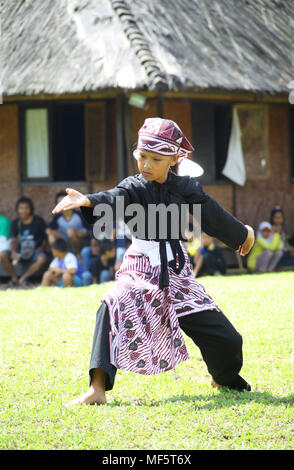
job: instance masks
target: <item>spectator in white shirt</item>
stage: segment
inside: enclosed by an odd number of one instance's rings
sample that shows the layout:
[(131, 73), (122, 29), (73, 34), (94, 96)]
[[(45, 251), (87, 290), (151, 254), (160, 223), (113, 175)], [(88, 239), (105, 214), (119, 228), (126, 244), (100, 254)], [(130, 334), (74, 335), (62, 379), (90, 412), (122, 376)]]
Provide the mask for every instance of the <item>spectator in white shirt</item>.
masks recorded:
[[(46, 231), (50, 246), (57, 239), (61, 237), (66, 240), (68, 244), (68, 248), (72, 249), (76, 255), (79, 255), (84, 241), (88, 244), (89, 242), (89, 228), (84, 220), (78, 212), (73, 210), (69, 210), (55, 215), (50, 222)], [(68, 194), (65, 192), (61, 192), (56, 194), (56, 204)]]
[(78, 259), (73, 253), (67, 251), (67, 245), (65, 240), (59, 237), (52, 245), (52, 251), (54, 258), (50, 265), (48, 270), (44, 274), (42, 280), (42, 286), (49, 286), (53, 285), (61, 287), (79, 287), (83, 285), (81, 277), (82, 273), (82, 269)]

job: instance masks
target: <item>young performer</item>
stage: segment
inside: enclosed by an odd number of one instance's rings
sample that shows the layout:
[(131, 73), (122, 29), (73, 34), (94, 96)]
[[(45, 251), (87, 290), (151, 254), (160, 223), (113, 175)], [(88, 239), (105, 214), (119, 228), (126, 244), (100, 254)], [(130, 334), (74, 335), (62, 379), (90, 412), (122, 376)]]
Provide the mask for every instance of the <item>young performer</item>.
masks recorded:
[[(148, 240), (148, 209), (151, 204), (177, 205), (180, 215), (185, 205), (192, 212), (194, 204), (201, 204), (201, 226), (206, 233), (219, 239), (243, 255), (249, 252), (254, 242), (254, 233), (251, 227), (245, 226), (223, 208), (205, 192), (194, 176), (182, 176), (187, 162), (190, 173), (191, 162), (185, 159), (194, 149), (175, 122), (166, 119), (152, 118), (146, 120), (139, 132), (137, 149), (134, 153), (140, 173), (126, 178), (113, 189), (90, 195), (84, 195), (72, 189), (67, 189), (67, 196), (53, 209), (54, 213), (79, 207), (88, 223), (94, 223), (93, 208), (98, 204), (108, 204), (115, 212), (117, 196), (124, 196), (125, 209), (132, 203), (140, 204), (144, 209), (145, 235), (140, 238), (132, 237), (132, 243), (126, 252), (121, 267), (116, 273), (116, 284), (104, 295), (97, 313), (89, 371), (90, 385), (88, 391), (68, 404), (106, 404), (105, 392), (113, 388), (117, 368), (143, 374), (155, 374), (172, 369), (179, 363), (189, 358), (182, 334), (181, 329), (189, 336), (200, 349), (212, 379), (212, 386), (225, 386), (237, 390), (251, 390), (250, 385), (239, 375), (242, 365), (242, 338), (206, 291), (194, 278), (188, 254), (183, 243), (185, 239), (181, 234), (175, 239), (172, 233), (174, 222), (168, 219), (166, 237), (159, 236), (160, 221), (156, 226), (156, 235)], [(130, 222), (130, 217), (125, 214), (125, 223)]]

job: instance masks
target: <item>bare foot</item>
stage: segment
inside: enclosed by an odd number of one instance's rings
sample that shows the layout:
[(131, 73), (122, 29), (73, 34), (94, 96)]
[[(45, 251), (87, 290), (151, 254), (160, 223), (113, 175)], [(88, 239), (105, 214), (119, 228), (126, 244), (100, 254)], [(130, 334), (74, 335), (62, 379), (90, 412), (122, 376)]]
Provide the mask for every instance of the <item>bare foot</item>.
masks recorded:
[(211, 382), (211, 386), (214, 388), (222, 388), (223, 386), (219, 384), (217, 384), (213, 379)]
[(88, 391), (80, 396), (79, 398), (75, 399), (74, 399), (65, 405), (65, 406), (70, 407), (72, 406), (85, 404), (88, 405), (101, 405), (106, 404), (106, 397), (104, 391), (96, 390), (93, 389), (93, 387), (90, 387)]
[(9, 281), (8, 286), (9, 287), (15, 287), (19, 285), (19, 281), (17, 277), (16, 277), (14, 278), (13, 278)]
[(82, 404), (79, 399), (79, 398), (75, 399), (74, 399), (64, 405), (67, 407), (71, 407), (76, 405), (80, 405)]
[(28, 282), (27, 278), (26, 278), (22, 276), (23, 277), (20, 277), (18, 281), (20, 286), (24, 287), (28, 287), (29, 286), (29, 282)]

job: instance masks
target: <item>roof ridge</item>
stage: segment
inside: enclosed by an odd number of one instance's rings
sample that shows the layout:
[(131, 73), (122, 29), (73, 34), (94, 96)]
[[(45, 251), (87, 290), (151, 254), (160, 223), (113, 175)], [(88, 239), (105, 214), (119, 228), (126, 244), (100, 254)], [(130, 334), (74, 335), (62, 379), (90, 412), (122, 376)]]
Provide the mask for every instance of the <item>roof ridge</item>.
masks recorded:
[(151, 81), (151, 87), (161, 91), (168, 90), (168, 81), (166, 75), (161, 71), (160, 66), (153, 54), (151, 50), (148, 42), (142, 31), (141, 31), (131, 10), (124, 0), (111, 0), (112, 7), (121, 21), (124, 32), (132, 45), (139, 60)]

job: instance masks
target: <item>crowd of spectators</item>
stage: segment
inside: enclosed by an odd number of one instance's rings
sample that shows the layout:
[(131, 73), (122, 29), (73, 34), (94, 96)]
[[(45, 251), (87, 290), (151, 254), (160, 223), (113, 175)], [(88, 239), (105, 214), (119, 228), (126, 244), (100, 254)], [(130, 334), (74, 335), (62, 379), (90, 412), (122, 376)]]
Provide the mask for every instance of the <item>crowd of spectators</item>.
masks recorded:
[[(9, 286), (26, 286), (32, 279), (39, 278), (42, 286), (86, 286), (114, 280), (116, 271), (119, 269), (126, 251), (131, 242), (127, 226), (121, 221), (113, 224), (113, 231), (111, 239), (101, 236), (99, 240), (93, 236), (92, 227), (87, 224), (79, 212), (74, 210), (63, 212), (53, 216), (50, 222), (46, 224), (43, 218), (35, 214), (33, 201), (26, 197), (21, 197), (16, 204), (16, 212), (17, 216), (12, 222), (6, 217), (0, 214), (0, 263), (10, 278)], [(286, 266), (294, 266), (294, 236), (289, 236), (284, 232), (285, 219), (283, 210), (278, 205), (271, 210), (269, 221), (262, 221), (257, 229), (255, 244), (246, 259), (246, 265), (248, 272), (270, 272)], [(214, 239), (202, 231), (200, 238), (193, 236), (193, 226), (191, 225), (185, 244), (196, 277), (204, 275), (226, 275), (227, 267), (223, 252)], [(56, 194), (56, 204), (68, 193), (60, 192)]]
[[(119, 269), (125, 252), (130, 243), (127, 227), (122, 221), (113, 224), (113, 231), (111, 240), (102, 236), (98, 241), (93, 235), (92, 228), (85, 221), (79, 211), (67, 211), (53, 216), (50, 222), (46, 224), (43, 218), (35, 214), (33, 201), (26, 197), (21, 197), (16, 204), (16, 211), (17, 217), (11, 222), (5, 215), (0, 215), (0, 262), (10, 279), (8, 286), (26, 286), (31, 280), (40, 279), (43, 286), (82, 286), (114, 280), (115, 272)], [(60, 191), (56, 196), (56, 204), (67, 194)]]
[[(294, 235), (285, 234), (285, 218), (284, 213), (280, 206), (276, 206), (270, 211), (269, 221), (263, 221), (259, 224), (254, 245), (250, 252), (246, 257), (245, 262), (248, 273), (261, 273), (277, 271), (284, 267), (294, 268)], [(187, 249), (194, 269), (194, 277), (204, 275), (224, 275), (227, 271), (227, 264), (222, 249), (218, 246), (216, 241), (206, 233), (202, 232), (200, 239), (191, 239), (187, 245)]]

